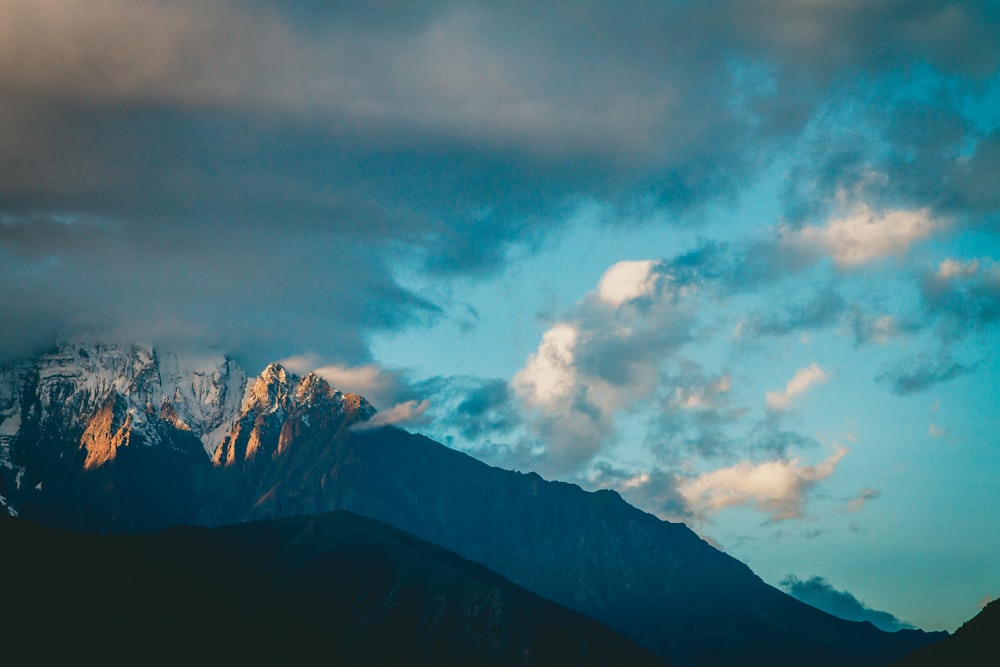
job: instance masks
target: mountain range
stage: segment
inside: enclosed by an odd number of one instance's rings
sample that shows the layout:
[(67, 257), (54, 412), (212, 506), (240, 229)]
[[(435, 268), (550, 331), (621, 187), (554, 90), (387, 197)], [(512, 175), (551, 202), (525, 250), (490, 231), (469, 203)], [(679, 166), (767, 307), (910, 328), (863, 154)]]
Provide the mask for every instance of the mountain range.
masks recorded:
[(155, 662), (311, 664), (334, 655), (338, 664), (363, 665), (629, 665), (663, 667), (669, 664), (595, 621), (528, 592), (483, 567), (374, 520), (343, 512), (216, 528), (178, 527), (148, 534), (92, 535), (52, 529), (24, 520), (0, 518), (0, 572), (17, 574), (4, 580), (5, 601), (0, 606), (0, 630), (7, 664), (86, 662), (132, 664), (155, 651)]
[(527, 590), (601, 622), (679, 667), (737, 665), (886, 665), (945, 635), (909, 630), (886, 634), (870, 624), (846, 621), (816, 610), (764, 582), (742, 563), (708, 544), (684, 525), (663, 521), (628, 504), (615, 491), (586, 492), (575, 485), (542, 479), (538, 474), (497, 469), (427, 438), (392, 427), (371, 427), (375, 409), (362, 397), (336, 390), (315, 373), (299, 377), (272, 363), (257, 378), (248, 378), (231, 357), (197, 367), (150, 348), (70, 344), (0, 370), (0, 502), (12, 514), (54, 527), (96, 533), (136, 533), (180, 525), (219, 526), (345, 511), (380, 521), (485, 566)]

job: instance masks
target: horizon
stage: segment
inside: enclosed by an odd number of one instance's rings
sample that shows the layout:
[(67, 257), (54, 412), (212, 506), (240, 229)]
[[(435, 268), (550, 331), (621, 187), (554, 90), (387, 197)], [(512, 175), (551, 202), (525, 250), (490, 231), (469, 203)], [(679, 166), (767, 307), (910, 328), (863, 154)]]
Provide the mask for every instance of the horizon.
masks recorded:
[(121, 0), (45, 0), (0, 5), (0, 86), (10, 104), (0, 115), (0, 282), (0, 365), (81, 334), (113, 343), (142, 343), (209, 363), (211, 354), (232, 354), (251, 377), (272, 361), (299, 375), (315, 370), (336, 388), (365, 396), (392, 422), (495, 465), (618, 493), (638, 508), (687, 525), (773, 585), (888, 624), (953, 631), (1000, 594), (1000, 383), (1000, 6), (989, 2), (821, 2), (537, 3), (499, 7), (484, 2), (354, 3)]

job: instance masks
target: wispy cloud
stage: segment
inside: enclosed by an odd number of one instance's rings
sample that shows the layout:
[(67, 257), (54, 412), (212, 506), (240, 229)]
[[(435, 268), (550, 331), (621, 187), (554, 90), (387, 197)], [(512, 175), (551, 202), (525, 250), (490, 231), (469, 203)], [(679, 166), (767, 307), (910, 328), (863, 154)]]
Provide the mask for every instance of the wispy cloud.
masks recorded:
[(899, 362), (879, 373), (875, 380), (888, 385), (893, 393), (900, 395), (907, 395), (925, 391), (937, 385), (973, 372), (978, 365), (962, 363), (943, 353), (935, 355), (925, 354)]
[(780, 391), (769, 391), (766, 395), (766, 403), (768, 408), (775, 411), (783, 411), (787, 409), (794, 399), (810, 390), (814, 385), (825, 383), (830, 377), (829, 373), (823, 369), (818, 364), (814, 363), (809, 366), (798, 369), (795, 374), (787, 383), (784, 389)]
[(939, 321), (938, 332), (945, 341), (965, 339), (971, 335), (984, 334), (1000, 323), (1000, 267), (991, 260), (983, 259), (960, 260), (948, 259), (941, 262), (936, 271), (926, 271), (921, 286), (921, 292), (929, 317), (936, 317)]
[(868, 501), (876, 499), (881, 496), (881, 492), (875, 489), (869, 488), (864, 488), (859, 494), (848, 502), (847, 510), (851, 513), (856, 513), (863, 510)]
[(362, 422), (357, 422), (351, 426), (353, 430), (362, 431), (393, 425), (414, 427), (426, 421), (425, 414), (430, 406), (429, 401), (425, 399), (420, 401), (412, 400), (394, 405), (385, 410), (379, 411), (370, 419)]

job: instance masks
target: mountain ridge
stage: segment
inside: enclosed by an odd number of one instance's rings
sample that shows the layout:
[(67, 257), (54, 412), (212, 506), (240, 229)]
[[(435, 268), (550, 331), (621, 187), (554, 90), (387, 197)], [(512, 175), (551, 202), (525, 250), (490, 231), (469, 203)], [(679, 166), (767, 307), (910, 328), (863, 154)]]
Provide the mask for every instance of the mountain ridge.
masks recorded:
[[(762, 581), (744, 564), (709, 545), (682, 524), (669, 523), (636, 509), (612, 491), (587, 492), (575, 485), (544, 480), (536, 474), (500, 470), (422, 436), (394, 428), (354, 429), (375, 413), (363, 398), (336, 391), (314, 374), (301, 379), (272, 364), (245, 389), (239, 414), (210, 461), (195, 430), (179, 428), (169, 413), (142, 412), (145, 428), (156, 430), (157, 440), (139, 435), (122, 446), (130, 423), (141, 410), (119, 392), (106, 391), (113, 400), (88, 416), (109, 450), (85, 466), (93, 450), (83, 440), (79, 422), (60, 430), (58, 419), (41, 420), (37, 387), (28, 378), (20, 397), (21, 424), (17, 435), (6, 440), (6, 465), (0, 468), (0, 496), (8, 507), (48, 524), (106, 532), (151, 530), (175, 524), (218, 525), (344, 510), (383, 521), (484, 565), (530, 590), (601, 621), (678, 665), (722, 666), (741, 654), (743, 664), (794, 665), (809, 653), (812, 665), (883, 665), (940, 636), (913, 630), (889, 635), (868, 625), (839, 620), (796, 600)], [(129, 378), (149, 376), (138, 352)], [(1, 431), (13, 414), (7, 402), (0, 406), (6, 416)], [(64, 387), (54, 395), (75, 395)], [(78, 400), (71, 406), (97, 404)]]

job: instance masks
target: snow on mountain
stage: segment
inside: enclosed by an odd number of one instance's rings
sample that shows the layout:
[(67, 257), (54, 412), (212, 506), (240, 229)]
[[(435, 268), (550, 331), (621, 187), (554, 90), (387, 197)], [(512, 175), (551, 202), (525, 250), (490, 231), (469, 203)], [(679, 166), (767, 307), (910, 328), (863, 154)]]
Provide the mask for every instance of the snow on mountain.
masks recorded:
[[(364, 398), (336, 390), (314, 372), (300, 377), (273, 363), (251, 380), (232, 357), (185, 358), (146, 346), (108, 345), (77, 340), (61, 342), (55, 350), (0, 368), (0, 511), (13, 515), (33, 503), (34, 511), (60, 516), (81, 488), (94, 488), (94, 504), (113, 497), (120, 517), (138, 493), (167, 513), (171, 495), (181, 492), (170, 476), (183, 468), (192, 488), (203, 483), (192, 470), (183, 458), (204, 452), (204, 468), (233, 465), (258, 456), (280, 456), (303, 429), (328, 429), (332, 423), (346, 427), (371, 418), (376, 411)], [(135, 467), (155, 469), (165, 485), (157, 491), (129, 488)]]
[[(278, 418), (293, 410), (307, 422), (307, 408), (319, 401), (332, 412), (340, 415), (346, 407), (357, 409), (362, 420), (370, 418), (376, 411), (365, 399), (336, 390), (313, 372), (301, 378), (272, 363), (256, 378), (250, 379), (231, 356), (192, 360), (141, 345), (123, 346), (65, 340), (53, 352), (0, 368), (0, 466), (14, 469), (10, 450), (26, 418), (45, 429), (50, 424), (62, 431), (85, 430), (102, 410), (110, 411), (109, 402), (123, 399), (125, 413), (117, 422), (109, 412), (108, 425), (120, 430), (127, 419), (127, 437), (139, 436), (141, 443), (153, 446), (161, 441), (164, 425), (191, 433), (201, 441), (208, 456), (212, 456), (246, 413), (275, 414)], [(26, 405), (31, 414), (20, 414)]]
[(131, 431), (142, 436), (145, 444), (155, 444), (160, 438), (155, 423), (165, 419), (176, 428), (190, 431), (202, 441), (207, 453), (213, 452), (237, 418), (248, 382), (245, 374), (230, 356), (195, 367), (173, 354), (160, 352), (144, 346), (121, 346), (97, 344), (63, 343), (53, 352), (41, 355), (32, 363), (23, 362), (0, 372), (0, 451), (0, 462), (9, 461), (9, 445), (19, 432), (22, 420), (20, 398), (30, 381), (36, 381), (34, 393), (38, 400), (29, 408), (41, 410), (40, 423), (45, 424), (57, 417), (63, 429), (83, 426), (115, 396), (123, 397), (126, 402)]

